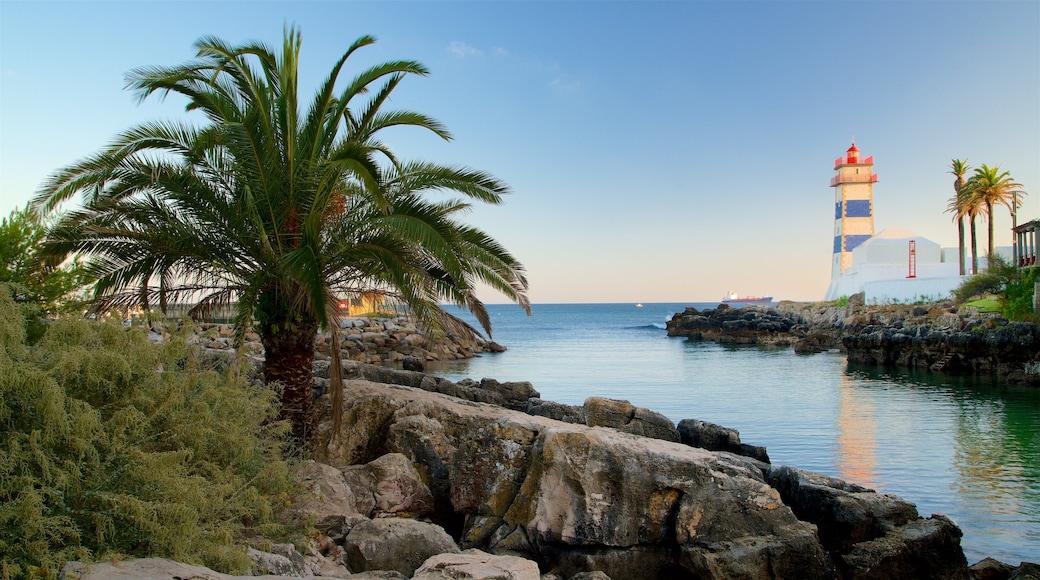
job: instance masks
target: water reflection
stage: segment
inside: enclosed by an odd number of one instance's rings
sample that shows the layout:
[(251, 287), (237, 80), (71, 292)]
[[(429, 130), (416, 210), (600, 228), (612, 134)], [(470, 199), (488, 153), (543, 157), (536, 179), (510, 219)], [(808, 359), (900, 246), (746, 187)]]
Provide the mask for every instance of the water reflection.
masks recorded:
[[(934, 473), (931, 485), (924, 481), (895, 480), (893, 492), (914, 499), (923, 515), (935, 511), (953, 515), (965, 532), (965, 550), (971, 562), (984, 555), (1016, 563), (1040, 543), (1040, 389), (1008, 387), (988, 378), (942, 376), (924, 372), (877, 371), (850, 366), (842, 385), (842, 417), (845, 413), (846, 382), (861, 393), (848, 398), (850, 405), (881, 406), (880, 416), (899, 417), (915, 426), (905, 440), (888, 442), (881, 452), (887, 462), (913, 464), (930, 460), (929, 454), (941, 455), (947, 463), (948, 475)], [(871, 391), (872, 404), (864, 401), (863, 390)], [(877, 428), (877, 425), (857, 424), (862, 429)], [(892, 435), (882, 426), (886, 438)], [(843, 459), (841, 472), (846, 475)]]
[(874, 416), (874, 406), (869, 398), (860, 395), (857, 391), (856, 384), (850, 376), (843, 374), (840, 378), (840, 402), (838, 420), (838, 468), (841, 479), (874, 489), (878, 487), (875, 473), (877, 444), (876, 440), (877, 430), (877, 423)]

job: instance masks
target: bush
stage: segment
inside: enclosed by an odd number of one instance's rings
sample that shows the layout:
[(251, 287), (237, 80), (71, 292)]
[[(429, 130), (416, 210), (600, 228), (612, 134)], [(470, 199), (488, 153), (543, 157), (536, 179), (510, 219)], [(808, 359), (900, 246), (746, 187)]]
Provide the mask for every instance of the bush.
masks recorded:
[(972, 276), (959, 285), (953, 292), (956, 301), (962, 304), (975, 297), (990, 294), (997, 294), (1002, 292), (1006, 281), (996, 273), (987, 270), (987, 271)]
[(1001, 310), (1003, 315), (1010, 320), (1037, 321), (1038, 315), (1034, 312), (1033, 301), (1036, 281), (1040, 272), (1040, 268), (1034, 267), (1021, 270), (1017, 278), (1008, 282), (1001, 303)]
[(59, 319), (50, 324), (40, 341), (30, 349), (25, 344), (25, 326), (9, 292), (0, 287), (0, 578), (54, 577), (65, 560), (98, 559), (123, 555), (167, 557), (232, 573), (246, 573), (249, 565), (245, 544), (238, 544), (246, 534), (276, 533), (270, 498), (289, 489), (288, 469), (281, 455), (285, 424), (275, 421), (278, 407), (274, 392), (250, 385), (236, 368), (224, 374), (206, 368), (181, 336), (162, 344), (151, 343), (143, 330), (83, 320)]
[(84, 266), (77, 261), (71, 260), (61, 264), (54, 264), (41, 259), (37, 252), (47, 232), (47, 224), (39, 214), (28, 205), (25, 209), (13, 211), (8, 217), (0, 220), (0, 283), (8, 284), (15, 302), (21, 305), (24, 315), (29, 341), (33, 342), (44, 333), (43, 317), (69, 311), (77, 305), (72, 295), (84, 292), (91, 280)]

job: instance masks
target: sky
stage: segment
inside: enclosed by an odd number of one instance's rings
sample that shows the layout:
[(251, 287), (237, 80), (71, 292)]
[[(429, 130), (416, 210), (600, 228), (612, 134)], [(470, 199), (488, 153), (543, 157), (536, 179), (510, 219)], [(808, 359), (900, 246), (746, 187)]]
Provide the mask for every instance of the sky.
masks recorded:
[[(443, 122), (455, 137), (448, 144), (419, 129), (396, 129), (383, 135), (399, 157), (463, 165), (493, 173), (513, 190), (503, 205), (478, 207), (464, 218), (500, 241), (526, 266), (532, 303), (718, 301), (727, 291), (795, 300), (822, 300), (829, 282), (833, 241), (833, 162), (854, 142), (875, 164), (875, 230), (902, 227), (948, 247), (957, 245), (957, 227), (945, 209), (953, 193), (950, 160), (967, 158), (969, 165), (1000, 165), (1030, 194), (1019, 211), (1019, 223), (1040, 217), (1040, 1), (857, 1), (485, 2), (183, 1), (69, 2), (0, 0), (0, 216), (26, 205), (49, 174), (102, 148), (122, 130), (150, 120), (184, 118), (184, 101), (152, 99), (139, 103), (124, 87), (124, 75), (135, 67), (178, 64), (194, 58), (193, 41), (212, 34), (234, 44), (257, 40), (279, 47), (285, 24), (302, 30), (301, 92), (310, 96), (338, 58), (359, 35), (374, 35), (379, 41), (351, 57), (344, 79), (375, 63), (403, 59), (422, 61), (431, 75), (409, 78), (394, 91), (392, 106), (423, 112)], [(996, 245), (1011, 245), (1010, 215), (1001, 207), (995, 217)], [(488, 290), (480, 295), (487, 304), (506, 301)], [(985, 222), (979, 222), (979, 244), (985, 245)]]

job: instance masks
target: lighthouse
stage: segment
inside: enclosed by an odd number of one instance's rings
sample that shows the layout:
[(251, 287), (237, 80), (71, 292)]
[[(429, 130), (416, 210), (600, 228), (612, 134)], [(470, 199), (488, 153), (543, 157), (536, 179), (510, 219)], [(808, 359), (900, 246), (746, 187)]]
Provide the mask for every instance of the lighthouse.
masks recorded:
[(873, 186), (879, 179), (873, 172), (873, 157), (861, 157), (859, 150), (853, 142), (844, 155), (834, 161), (835, 174), (829, 183), (835, 192), (834, 229), (831, 279), (824, 300), (831, 301), (860, 294), (864, 303), (875, 304), (940, 299), (949, 295), (963, 281), (958, 272), (958, 248), (941, 248), (939, 244), (900, 227), (889, 227), (875, 234), (874, 226)]
[(832, 263), (832, 282), (838, 279), (846, 269), (853, 265), (853, 249), (874, 236), (873, 198), (873, 184), (877, 182), (878, 176), (873, 173), (873, 156), (861, 158), (859, 150), (853, 141), (845, 156), (837, 158), (834, 163), (836, 174), (831, 180), (830, 184), (835, 190), (835, 218)]

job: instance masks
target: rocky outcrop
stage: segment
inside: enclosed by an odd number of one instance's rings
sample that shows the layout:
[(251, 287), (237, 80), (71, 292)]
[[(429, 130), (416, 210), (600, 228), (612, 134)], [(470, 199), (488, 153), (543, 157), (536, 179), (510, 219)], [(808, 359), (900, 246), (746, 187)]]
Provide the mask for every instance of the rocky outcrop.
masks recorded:
[(851, 363), (864, 365), (893, 366), (914, 369), (939, 367), (943, 370), (973, 374), (994, 374), (1008, 377), (1020, 382), (1029, 382), (1040, 364), (1040, 325), (1020, 322), (1009, 322), (992, 328), (954, 332), (944, 331), (931, 326), (869, 326), (852, 335), (845, 336), (842, 341)]
[[(913, 563), (940, 555), (950, 561), (949, 569), (966, 570), (959, 545), (959, 530), (943, 518), (920, 519), (911, 504), (825, 477), (770, 465), (731, 453), (710, 451), (672, 441), (626, 433), (614, 428), (567, 423), (408, 387), (351, 380), (346, 386), (342, 432), (333, 438), (329, 421), (323, 422), (320, 460), (342, 471), (393, 453), (408, 458), (433, 496), (432, 521), (450, 531), (463, 549), (522, 556), (565, 578), (598, 570), (613, 579), (723, 577), (764, 578), (896, 577), (871, 575), (873, 569), (916, 570)], [(589, 416), (629, 425), (634, 413), (620, 402), (604, 400), (585, 405)], [(815, 498), (826, 498), (825, 508), (813, 508)], [(917, 577), (956, 577), (925, 572)], [(362, 522), (345, 534), (347, 539), (357, 531)]]
[(699, 310), (693, 307), (675, 315), (667, 324), (668, 336), (686, 336), (689, 340), (774, 347), (791, 346), (796, 352), (806, 354), (836, 349), (846, 352), (850, 363), (873, 366), (887, 366), (958, 373), (999, 375), (1012, 383), (1040, 384), (1040, 325), (1022, 322), (1010, 322), (993, 314), (980, 314), (976, 308), (956, 305), (951, 301), (924, 305), (866, 305), (855, 295), (845, 304), (780, 302), (775, 308), (761, 307), (730, 308), (724, 304), (715, 309)]
[(691, 307), (686, 308), (684, 312), (675, 314), (666, 324), (667, 334), (673, 337), (685, 337), (694, 341), (710, 341), (722, 344), (772, 346), (790, 347), (799, 337), (791, 333), (792, 329), (803, 321), (800, 317), (776, 308), (752, 306), (741, 308), (732, 308), (726, 304), (721, 304), (717, 308), (701, 310)]
[[(425, 363), (431, 361), (467, 359), (488, 352), (503, 352), (505, 348), (480, 336), (449, 333), (441, 338), (431, 340), (407, 315), (391, 318), (359, 317), (342, 319), (338, 331), (341, 359), (379, 365), (402, 366), (416, 370), (423, 370)], [(221, 353), (231, 354), (235, 347), (235, 328), (230, 324), (201, 323), (188, 339), (189, 343), (198, 344), (215, 356)], [(258, 334), (248, 327), (243, 334), (242, 352), (249, 357), (263, 357), (264, 350)], [(331, 353), (331, 332), (320, 332), (316, 342), (316, 356), (327, 361)], [(157, 341), (168, 339), (170, 331), (165, 324), (155, 323), (150, 326), (151, 338)]]

